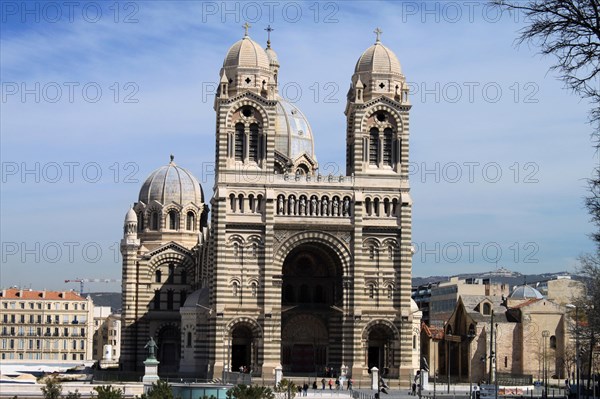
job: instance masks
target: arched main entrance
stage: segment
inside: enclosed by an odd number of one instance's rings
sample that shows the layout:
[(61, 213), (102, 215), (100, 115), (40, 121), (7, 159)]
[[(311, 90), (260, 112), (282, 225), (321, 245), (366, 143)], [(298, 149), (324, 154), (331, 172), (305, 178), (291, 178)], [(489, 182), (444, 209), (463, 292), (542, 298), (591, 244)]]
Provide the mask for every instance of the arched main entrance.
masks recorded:
[(168, 373), (178, 372), (180, 356), (180, 340), (181, 338), (179, 329), (175, 326), (168, 325), (162, 328), (158, 334), (158, 350), (157, 357), (160, 362), (159, 367), (161, 372)]
[(339, 343), (342, 332), (342, 315), (339, 311), (343, 306), (342, 268), (339, 257), (329, 248), (323, 244), (315, 243), (303, 243), (289, 252), (283, 264), (282, 301), (282, 337), (281, 358), (284, 371), (302, 373), (324, 370), (326, 366), (339, 367), (341, 363), (341, 350)]
[(395, 362), (396, 346), (398, 342), (397, 334), (393, 326), (387, 323), (376, 323), (367, 327), (365, 334), (367, 350), (367, 365), (369, 370), (374, 367), (382, 370), (382, 374), (390, 376), (394, 375), (396, 367)]
[(250, 370), (252, 367), (252, 341), (253, 339), (252, 332), (248, 326), (242, 325), (237, 325), (232, 332), (232, 371)]

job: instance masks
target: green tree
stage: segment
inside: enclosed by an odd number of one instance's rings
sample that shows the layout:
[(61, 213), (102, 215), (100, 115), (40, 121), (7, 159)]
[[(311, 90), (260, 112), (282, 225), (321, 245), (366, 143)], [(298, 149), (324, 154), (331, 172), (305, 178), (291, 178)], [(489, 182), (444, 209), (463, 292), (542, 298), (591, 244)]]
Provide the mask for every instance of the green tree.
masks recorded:
[(45, 386), (41, 388), (42, 393), (45, 399), (59, 399), (61, 395), (62, 391), (62, 386), (59, 382), (55, 377), (48, 377), (45, 381)]
[(274, 399), (275, 397), (271, 389), (270, 388), (256, 385), (251, 385), (249, 386), (241, 384), (229, 389), (226, 394), (227, 398), (230, 399)]
[(165, 381), (158, 380), (157, 382), (153, 383), (146, 396), (147, 399), (174, 399), (174, 396), (172, 392), (171, 386)]
[(282, 379), (277, 385), (275, 389), (276, 396), (281, 399), (292, 399), (297, 395), (298, 389), (296, 385), (293, 381), (286, 379)]
[(98, 399), (122, 399), (124, 398), (122, 389), (112, 387), (111, 385), (106, 385), (108, 386), (98, 386), (93, 389), (98, 393)]

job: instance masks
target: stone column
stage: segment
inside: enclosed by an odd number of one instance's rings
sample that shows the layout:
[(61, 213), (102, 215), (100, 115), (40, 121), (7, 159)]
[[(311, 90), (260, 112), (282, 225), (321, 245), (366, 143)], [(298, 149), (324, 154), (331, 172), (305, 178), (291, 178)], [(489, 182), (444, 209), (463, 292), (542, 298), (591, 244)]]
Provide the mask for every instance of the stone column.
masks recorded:
[(371, 389), (378, 391), (379, 387), (379, 371), (377, 367), (373, 367), (371, 370)]

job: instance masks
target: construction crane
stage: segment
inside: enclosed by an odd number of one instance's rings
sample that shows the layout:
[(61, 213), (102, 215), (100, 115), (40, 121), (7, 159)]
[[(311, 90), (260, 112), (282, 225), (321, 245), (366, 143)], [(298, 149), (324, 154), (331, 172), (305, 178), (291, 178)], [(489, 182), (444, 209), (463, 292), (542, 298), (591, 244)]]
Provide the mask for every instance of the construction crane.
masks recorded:
[(101, 279), (83, 278), (80, 278), (76, 279), (68, 279), (63, 281), (66, 283), (79, 283), (80, 285), (80, 294), (83, 295), (84, 289), (84, 283), (95, 283), (100, 282), (104, 283), (121, 282), (121, 280), (119, 279)]

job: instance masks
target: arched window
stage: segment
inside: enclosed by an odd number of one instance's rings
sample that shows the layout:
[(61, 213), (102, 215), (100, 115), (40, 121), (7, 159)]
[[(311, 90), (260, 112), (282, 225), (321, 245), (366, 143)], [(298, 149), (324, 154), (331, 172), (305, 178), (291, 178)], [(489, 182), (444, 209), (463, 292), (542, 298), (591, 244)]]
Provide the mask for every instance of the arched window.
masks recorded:
[(257, 295), (257, 283), (253, 282), (251, 285), (251, 293), (253, 297), (256, 297)]
[(384, 164), (389, 166), (393, 166), (394, 161), (393, 150), (393, 133), (391, 128), (387, 128), (384, 130), (383, 153), (383, 158)]
[(417, 339), (416, 335), (413, 335), (413, 350), (416, 350), (417, 348)]
[(187, 291), (183, 290), (181, 291), (180, 292), (180, 307), (183, 307), (187, 298)]
[(186, 345), (187, 347), (191, 347), (192, 345), (192, 334), (191, 332), (187, 332), (186, 339)]
[(169, 225), (169, 229), (172, 230), (177, 230), (178, 228), (178, 222), (179, 216), (177, 211), (173, 210), (172, 210), (168, 212)]
[(233, 282), (232, 287), (232, 293), (234, 297), (237, 297), (239, 292), (239, 286), (237, 282)]
[(151, 223), (150, 229), (153, 230), (158, 230), (159, 228), (159, 217), (158, 212), (154, 211), (151, 214)]
[(244, 211), (244, 198), (243, 194), (239, 194), (238, 199), (238, 208), (240, 213), (243, 213)]
[(371, 200), (370, 198), (366, 198), (365, 201), (365, 209), (367, 216), (370, 216), (372, 211), (371, 208)]
[(231, 211), (235, 213), (236, 211), (236, 198), (234, 193), (230, 194), (230, 207)]
[(167, 310), (173, 310), (173, 303), (174, 295), (174, 291), (170, 289), (170, 290), (167, 291)]
[(249, 212), (255, 212), (255, 200), (254, 195), (250, 194), (248, 198), (249, 208)]
[(375, 198), (373, 202), (373, 209), (375, 216), (380, 216), (380, 206), (379, 208), (380, 202), (378, 198)]
[(235, 126), (234, 152), (235, 160), (238, 161), (244, 161), (244, 143), (245, 139), (244, 130), (244, 125), (241, 123), (237, 123)]
[(369, 165), (378, 165), (379, 151), (379, 131), (377, 128), (373, 128), (370, 130), (369, 141)]
[(155, 272), (155, 282), (157, 283), (161, 283), (162, 273), (160, 269), (157, 269)]
[(388, 285), (387, 290), (387, 295), (388, 299), (392, 299), (393, 297), (393, 287), (392, 285)]
[(390, 214), (390, 202), (388, 198), (385, 198), (384, 201), (384, 214), (385, 216), (389, 216)]
[(180, 278), (181, 284), (187, 284), (187, 273), (184, 269), (183, 271), (182, 269)]
[(190, 231), (195, 229), (195, 214), (191, 211), (190, 210), (187, 214), (186, 221), (186, 229)]
[(368, 294), (369, 298), (374, 298), (375, 296), (375, 288), (373, 284), (369, 284), (368, 289)]
[(551, 336), (549, 342), (551, 350), (552, 349), (556, 349), (557, 347), (557, 343), (556, 336)]
[(160, 290), (155, 290), (154, 295), (153, 302), (153, 306), (154, 310), (160, 310), (161, 297), (161, 293)]
[(259, 158), (259, 129), (257, 123), (250, 124), (249, 147), (249, 159), (254, 162), (258, 162)]

